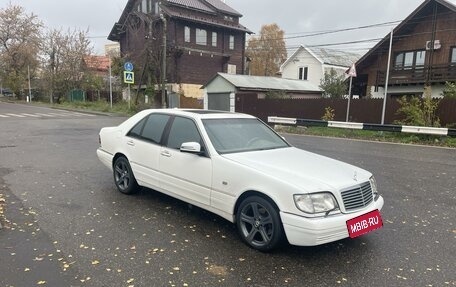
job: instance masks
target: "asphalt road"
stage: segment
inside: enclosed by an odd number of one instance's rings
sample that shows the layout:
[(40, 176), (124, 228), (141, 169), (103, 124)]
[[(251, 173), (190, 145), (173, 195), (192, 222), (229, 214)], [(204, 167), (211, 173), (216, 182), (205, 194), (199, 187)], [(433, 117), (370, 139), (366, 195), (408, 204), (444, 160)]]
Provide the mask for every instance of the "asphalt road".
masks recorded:
[(95, 153), (98, 143), (98, 132), (101, 127), (121, 123), (125, 118), (82, 114), (31, 106), (4, 103), (0, 102), (0, 192), (6, 199), (6, 219), (0, 233), (0, 286), (456, 286), (456, 150), (301, 136), (284, 135), (290, 142), (299, 147), (360, 166), (374, 173), (385, 202), (382, 212), (384, 227), (365, 236), (315, 247), (284, 246), (275, 252), (266, 254), (250, 249), (240, 241), (232, 224), (210, 213), (150, 190), (144, 190), (133, 196), (125, 196), (116, 191), (111, 174), (98, 160)]

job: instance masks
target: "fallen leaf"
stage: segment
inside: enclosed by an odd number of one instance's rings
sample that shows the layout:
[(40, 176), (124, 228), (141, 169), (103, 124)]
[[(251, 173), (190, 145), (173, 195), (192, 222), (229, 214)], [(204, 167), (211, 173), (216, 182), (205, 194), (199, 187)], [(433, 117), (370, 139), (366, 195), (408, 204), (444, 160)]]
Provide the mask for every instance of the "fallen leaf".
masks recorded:
[(93, 262), (92, 260), (92, 265), (96, 265), (100, 263), (98, 260), (94, 260)]
[(46, 284), (46, 281), (38, 281), (37, 283), (38, 285), (42, 285)]
[(128, 280), (127, 279), (127, 283), (131, 283), (135, 280), (132, 278)]

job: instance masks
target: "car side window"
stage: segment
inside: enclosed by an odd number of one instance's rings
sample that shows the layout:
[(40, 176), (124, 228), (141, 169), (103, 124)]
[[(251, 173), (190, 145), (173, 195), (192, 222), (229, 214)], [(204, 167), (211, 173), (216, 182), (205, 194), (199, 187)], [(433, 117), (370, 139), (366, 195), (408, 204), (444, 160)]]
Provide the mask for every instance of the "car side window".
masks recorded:
[(139, 138), (145, 122), (146, 120), (146, 118), (144, 118), (138, 123), (128, 132), (127, 136)]
[(167, 147), (175, 149), (180, 149), (182, 143), (187, 142), (196, 142), (202, 144), (201, 137), (197, 128), (195, 124), (192, 120), (185, 118), (180, 117), (176, 117), (174, 120), (170, 130), (167, 143)]
[(163, 133), (164, 130), (170, 117), (169, 115), (157, 114), (153, 114), (148, 117), (142, 132), (141, 136), (145, 139), (149, 140), (157, 144), (159, 144), (161, 141)]

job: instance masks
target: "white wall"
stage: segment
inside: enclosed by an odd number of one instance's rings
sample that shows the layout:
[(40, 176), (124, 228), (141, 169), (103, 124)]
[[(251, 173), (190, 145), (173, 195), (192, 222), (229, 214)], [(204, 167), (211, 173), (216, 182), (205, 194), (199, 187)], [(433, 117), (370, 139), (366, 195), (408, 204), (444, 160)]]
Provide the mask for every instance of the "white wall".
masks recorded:
[(299, 67), (308, 67), (308, 81), (317, 86), (320, 86), (320, 81), (324, 74), (324, 70), (321, 62), (320, 62), (306, 50), (302, 48), (298, 52), (293, 59), (292, 59), (283, 67), (282, 72), (282, 78), (293, 79), (299, 79)]

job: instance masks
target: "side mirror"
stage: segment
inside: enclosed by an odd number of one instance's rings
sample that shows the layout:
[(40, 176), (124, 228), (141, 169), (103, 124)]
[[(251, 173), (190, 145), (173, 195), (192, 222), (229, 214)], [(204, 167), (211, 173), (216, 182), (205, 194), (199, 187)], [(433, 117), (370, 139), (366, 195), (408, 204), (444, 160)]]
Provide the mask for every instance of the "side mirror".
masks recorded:
[(184, 144), (183, 142), (180, 148), (180, 151), (183, 152), (198, 154), (202, 153), (201, 152), (201, 146), (199, 143), (195, 142), (185, 142)]

